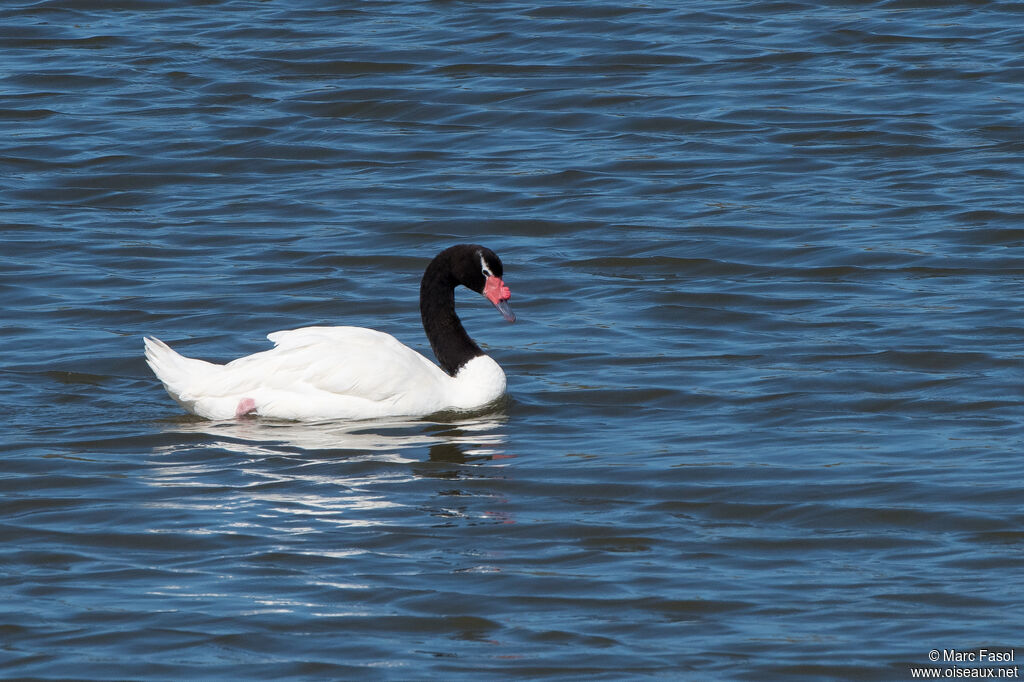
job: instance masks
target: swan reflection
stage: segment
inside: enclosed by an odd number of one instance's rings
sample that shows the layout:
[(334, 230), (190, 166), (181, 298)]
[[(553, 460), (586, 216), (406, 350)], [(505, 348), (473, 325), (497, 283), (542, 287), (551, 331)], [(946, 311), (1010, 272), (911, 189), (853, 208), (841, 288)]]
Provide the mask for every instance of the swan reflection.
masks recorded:
[[(165, 492), (151, 496), (146, 505), (163, 509), (170, 520), (184, 515), (199, 523), (185, 531), (179, 522), (152, 532), (235, 534), (294, 538), (348, 527), (387, 527), (426, 518), (432, 524), (440, 522), (496, 523), (492, 509), (476, 510), (475, 495), (459, 490), (458, 479), (499, 476), (495, 465), (504, 458), (506, 415), (502, 412), (464, 416), (441, 415), (426, 419), (304, 423), (249, 419), (216, 422), (182, 419), (165, 424), (164, 433), (171, 442), (152, 449), (145, 484)], [(445, 481), (442, 488), (417, 484), (428, 480)], [(289, 554), (300, 551), (287, 540)]]
[[(203, 442), (206, 447), (219, 448), (244, 457), (264, 458), (268, 456), (295, 455), (311, 457), (344, 457), (349, 460), (372, 460), (398, 462), (418, 462), (424, 458), (416, 452), (428, 451), (432, 461), (464, 462), (482, 458), (501, 458), (506, 438), (503, 428), (507, 420), (503, 412), (449, 419), (373, 420), (350, 422), (331, 421), (317, 422), (295, 422), (255, 419), (220, 421), (180, 420), (168, 425), (163, 431), (171, 433), (207, 436), (215, 440)], [(179, 450), (183, 445), (177, 444), (161, 450)], [(185, 447), (195, 447), (192, 442)]]

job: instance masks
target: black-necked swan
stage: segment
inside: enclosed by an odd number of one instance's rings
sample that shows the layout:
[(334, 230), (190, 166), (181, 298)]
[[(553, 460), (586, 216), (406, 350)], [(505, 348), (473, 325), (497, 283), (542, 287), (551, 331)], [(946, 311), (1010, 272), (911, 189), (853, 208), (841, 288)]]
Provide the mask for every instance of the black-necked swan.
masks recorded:
[(250, 415), (296, 420), (349, 419), (402, 416), (422, 416), (449, 409), (466, 410), (484, 406), (504, 394), (507, 382), (503, 370), (469, 337), (455, 311), (454, 290), (460, 284), (487, 297), (510, 323), (516, 319), (509, 305), (510, 291), (503, 281), (503, 263), (492, 250), (472, 243), (447, 247), (428, 264), (420, 285), (420, 308), (423, 327), (441, 368), (387, 333), (360, 327), (311, 327), (275, 332), (267, 335), (276, 347), (220, 365), (182, 356), (157, 339), (145, 337), (145, 359), (172, 398), (188, 412), (210, 419), (229, 419)]

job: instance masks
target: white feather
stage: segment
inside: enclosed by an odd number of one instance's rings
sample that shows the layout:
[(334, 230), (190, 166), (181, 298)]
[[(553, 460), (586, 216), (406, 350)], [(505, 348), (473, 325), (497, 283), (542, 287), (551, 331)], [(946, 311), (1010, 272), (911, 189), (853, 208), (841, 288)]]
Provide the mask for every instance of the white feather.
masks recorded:
[(298, 420), (345, 419), (424, 415), (448, 409), (465, 410), (483, 406), (501, 396), (506, 388), (505, 374), (489, 356), (476, 356), (451, 377), (422, 355), (386, 333), (359, 327), (310, 327), (273, 333), (267, 336), (276, 345), (273, 349), (243, 357), (223, 365), (183, 357), (161, 341), (151, 338), (145, 339), (147, 362), (173, 399), (187, 411), (211, 419), (230, 419), (248, 411), (264, 416)]

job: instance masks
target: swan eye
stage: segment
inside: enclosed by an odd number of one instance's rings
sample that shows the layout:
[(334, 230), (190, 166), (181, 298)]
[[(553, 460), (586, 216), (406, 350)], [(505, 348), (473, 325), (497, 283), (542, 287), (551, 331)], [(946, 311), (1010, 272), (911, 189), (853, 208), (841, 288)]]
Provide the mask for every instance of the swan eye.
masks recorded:
[(485, 278), (494, 277), (493, 273), (486, 263), (482, 254), (481, 253), (480, 258), (482, 269), (481, 271)]

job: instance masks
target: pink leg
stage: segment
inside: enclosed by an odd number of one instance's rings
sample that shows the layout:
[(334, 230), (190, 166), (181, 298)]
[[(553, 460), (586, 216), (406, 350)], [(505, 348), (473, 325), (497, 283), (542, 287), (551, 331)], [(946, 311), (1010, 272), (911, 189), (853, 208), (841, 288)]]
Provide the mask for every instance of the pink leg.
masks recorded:
[(255, 411), (256, 407), (255, 401), (251, 398), (247, 398), (240, 400), (236, 409), (236, 413), (235, 417), (239, 418)]

